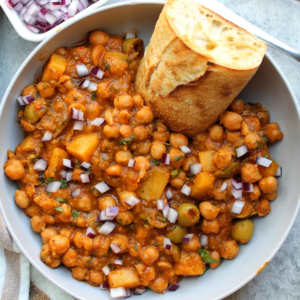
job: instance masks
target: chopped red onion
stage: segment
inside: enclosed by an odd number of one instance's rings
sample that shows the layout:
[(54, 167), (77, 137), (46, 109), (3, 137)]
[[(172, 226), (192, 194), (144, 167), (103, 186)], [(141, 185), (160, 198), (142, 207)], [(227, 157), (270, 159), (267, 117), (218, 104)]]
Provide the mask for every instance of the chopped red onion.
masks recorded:
[(254, 192), (254, 188), (252, 183), (250, 183), (244, 182), (243, 185), (243, 190), (246, 192)]
[(189, 243), (192, 238), (193, 238), (194, 234), (192, 233), (190, 234), (188, 234), (184, 236), (183, 237), (181, 241), (181, 243)]
[(47, 163), (48, 165), (47, 161), (43, 159), (38, 159), (40, 160), (37, 160), (33, 168), (34, 170), (41, 171), (45, 171), (47, 167)]
[(269, 159), (264, 157), (257, 157), (256, 162), (256, 164), (260, 165), (264, 167), (268, 167), (272, 164), (272, 160)]
[(22, 21), (23, 19), (23, 15), (26, 13), (27, 9), (26, 7), (23, 7), (20, 11), (18, 15), (19, 16)]
[(136, 160), (130, 159), (129, 158), (128, 167), (133, 168), (135, 164)]
[(87, 0), (80, 0), (84, 6), (84, 8), (87, 8), (89, 5), (89, 1)]
[(96, 185), (95, 186), (96, 189), (102, 193), (104, 193), (108, 191), (109, 189), (110, 191), (110, 186), (108, 185), (106, 181), (102, 181), (104, 182), (99, 183)]
[(117, 288), (110, 288), (110, 297), (113, 298), (123, 298), (127, 297), (128, 293), (127, 289), (123, 287), (119, 287)]
[(247, 153), (248, 153), (248, 150), (246, 145), (244, 145), (236, 149), (237, 158), (241, 157)]
[(109, 266), (106, 265), (106, 266), (102, 268), (103, 273), (107, 276), (109, 274), (111, 270), (110, 270)]
[(166, 165), (170, 165), (170, 155), (167, 153), (163, 153), (161, 162)]
[(36, 19), (32, 16), (26, 12), (23, 16), (25, 22), (29, 25), (33, 25), (36, 21)]
[(104, 210), (103, 211), (105, 216), (108, 217), (112, 217), (114, 218), (119, 212), (119, 210), (117, 206), (110, 206), (108, 207)]
[(89, 80), (85, 79), (79, 84), (79, 87), (83, 89), (87, 89), (90, 85), (91, 82)]
[(140, 202), (140, 200), (133, 196), (129, 197), (125, 202), (126, 204), (132, 207), (136, 205), (136, 204)]
[(281, 177), (282, 175), (282, 168), (280, 167), (278, 167), (276, 171), (274, 176), (277, 177)]
[(62, 170), (60, 174), (63, 179), (67, 178), (66, 177), (66, 170)]
[(123, 264), (123, 260), (119, 259), (115, 259), (114, 262), (115, 265), (122, 265)]
[(71, 110), (71, 117), (76, 120), (83, 121), (84, 121), (84, 113), (80, 110), (75, 109), (77, 108), (72, 107)]
[(13, 9), (14, 6), (11, 1), (7, 0), (4, 1), (4, 2), (9, 9)]
[(222, 186), (220, 187), (219, 192), (223, 192), (227, 189), (228, 185), (228, 183), (227, 182), (223, 182)]
[(184, 145), (182, 146), (180, 146), (181, 151), (185, 153), (186, 154), (188, 154), (192, 152), (192, 150), (188, 147)]
[[(62, 11), (65, 15), (68, 11), (68, 8), (64, 6), (63, 5), (60, 9), (60, 11)], [(48, 0), (44, 0), (46, 1)]]
[(49, 182), (46, 189), (46, 192), (54, 193), (57, 192), (61, 185), (61, 182), (57, 181), (53, 182)]
[(179, 288), (179, 285), (177, 284), (171, 284), (168, 288), (169, 291), (174, 292)]
[(200, 242), (201, 246), (205, 247), (206, 246), (208, 245), (208, 236), (206, 235), (201, 234), (200, 237)]
[(108, 235), (113, 231), (116, 226), (116, 224), (111, 222), (105, 222), (100, 228), (98, 231), (98, 233), (104, 235)]
[(50, 0), (49, 4), (49, 8), (52, 12), (56, 10), (59, 10), (61, 8), (61, 4), (60, 1), (52, 0)]
[(71, 160), (67, 159), (63, 159), (63, 164), (65, 167), (73, 169), (75, 167), (75, 163)]
[(90, 174), (86, 173), (81, 173), (83, 174), (80, 174), (81, 181), (82, 183), (86, 183), (90, 182)]
[(101, 126), (102, 125), (106, 122), (104, 118), (98, 118), (94, 119), (91, 123), (91, 125), (97, 126)]
[(202, 172), (202, 164), (198, 163), (194, 163), (189, 166), (189, 170), (191, 174), (195, 175), (201, 172)]
[(37, 16), (39, 11), (40, 11), (41, 7), (34, 3), (32, 3), (29, 8), (28, 7), (27, 13), (32, 16), (35, 17)]
[(234, 203), (234, 204), (231, 210), (232, 213), (239, 215), (242, 211), (245, 204), (245, 202), (244, 201), (236, 200)]
[(136, 288), (133, 292), (134, 295), (141, 295), (147, 290), (145, 289), (144, 289)]
[(163, 210), (164, 208), (164, 201), (162, 199), (158, 199), (157, 202), (157, 209), (159, 210)]
[(81, 191), (80, 188), (76, 188), (78, 189), (74, 189), (76, 190), (71, 193), (72, 198), (75, 198), (79, 196)]
[(80, 166), (80, 168), (86, 171), (91, 167), (91, 164), (86, 162), (83, 162)]
[(40, 30), (28, 24), (25, 26), (30, 30), (35, 33), (39, 33)]
[(166, 217), (167, 217), (169, 213), (170, 207), (168, 203), (164, 206), (164, 207), (162, 211), (165, 218)]
[(56, 10), (54, 10), (50, 13), (53, 15), (58, 19), (56, 20), (60, 20), (62, 16), (63, 12)]
[(73, 130), (81, 130), (79, 131), (83, 130), (84, 124), (84, 122), (82, 121), (75, 121), (74, 123)]
[(165, 195), (168, 200), (172, 198), (173, 194), (172, 194), (171, 190), (168, 190)]
[(45, 16), (45, 20), (51, 25), (53, 25), (57, 20), (57, 18), (51, 14), (49, 13), (48, 12)]
[(231, 192), (235, 199), (242, 199), (242, 195), (243, 191), (242, 189), (237, 190), (233, 185), (231, 188)]
[(238, 177), (235, 177), (231, 178), (232, 185), (233, 185), (235, 189), (239, 190), (243, 188), (243, 184), (242, 180)]
[(102, 210), (97, 219), (99, 222), (109, 221), (113, 221), (114, 217), (115, 216), (107, 216), (105, 212), (105, 210)]
[(136, 36), (134, 32), (129, 32), (125, 34), (127, 35), (126, 36), (125, 39), (129, 39), (137, 37)]
[(28, 95), (26, 96), (21, 96), (17, 98), (18, 101), (21, 106), (24, 106), (29, 104), (33, 102), (34, 101), (34, 97), (32, 95)]
[(72, 170), (68, 170), (66, 173), (66, 181), (68, 182), (72, 180), (73, 178), (73, 171)]
[(18, 12), (20, 12), (23, 7), (23, 4), (20, 2), (19, 1), (16, 5), (16, 7), (15, 5), (13, 9)]
[(102, 79), (104, 75), (104, 72), (98, 68), (96, 67), (95, 67), (90, 71), (90, 75), (94, 76), (100, 79)]
[(165, 237), (164, 238), (163, 243), (164, 249), (169, 250), (171, 250), (172, 246), (172, 244), (171, 240)]
[[(88, 70), (86, 66), (82, 64), (78, 64), (80, 65), (76, 65), (78, 76), (81, 77), (87, 76), (89, 74)], [(71, 6), (75, 1), (77, 2), (80, 0), (73, 0), (69, 8), (69, 11)], [(68, 12), (69, 16), (71, 15)]]
[[(80, 0), (72, 0), (72, 1), (68, 9), (68, 15), (69, 17), (73, 17), (76, 13), (78, 9), (79, 1)], [(79, 75), (80, 77), (82, 76), (80, 75)], [(87, 75), (82, 75), (85, 76)]]
[(90, 238), (93, 238), (97, 235), (95, 231), (92, 227), (88, 227), (86, 232), (86, 236)]
[(94, 82), (90, 82), (90, 84), (88, 88), (87, 87), (88, 92), (93, 92), (97, 90), (98, 86), (98, 84)]
[(48, 131), (46, 131), (41, 141), (43, 142), (46, 141), (50, 141), (52, 138), (52, 133)]
[(178, 213), (175, 209), (171, 208), (170, 207), (167, 218), (171, 223), (175, 223), (177, 219), (178, 215)]
[(109, 285), (108, 282), (107, 282), (100, 284), (100, 288), (101, 290), (105, 290), (109, 289)]
[(110, 246), (113, 252), (117, 254), (123, 250), (117, 245), (113, 243), (111, 243)]
[(181, 190), (181, 193), (187, 196), (189, 196), (191, 192), (191, 188), (185, 184), (184, 184)]

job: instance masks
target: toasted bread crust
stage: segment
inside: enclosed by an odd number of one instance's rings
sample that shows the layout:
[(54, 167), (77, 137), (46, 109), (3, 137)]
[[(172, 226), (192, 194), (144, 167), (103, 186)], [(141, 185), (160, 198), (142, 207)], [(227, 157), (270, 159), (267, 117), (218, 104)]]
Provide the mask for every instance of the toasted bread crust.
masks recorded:
[[(187, 33), (179, 32), (183, 28), (176, 28), (176, 17), (175, 13), (178, 9), (188, 15), (191, 9), (195, 11), (195, 4), (199, 12), (204, 10), (208, 13), (207, 9), (200, 5), (188, 0), (169, 0), (163, 10), (156, 25), (153, 35), (147, 48), (136, 77), (136, 89), (151, 107), (157, 117), (163, 120), (172, 130), (191, 136), (208, 129), (227, 108), (256, 72), (262, 60), (266, 47), (264, 43), (248, 33), (247, 38), (253, 37), (254, 43), (263, 45), (263, 51), (255, 52), (256, 57), (252, 59), (251, 63), (231, 63), (231, 67), (223, 63), (224, 57), (219, 64), (218, 59), (212, 53), (208, 54), (198, 46), (192, 45), (191, 40)], [(225, 26), (230, 26), (238, 32), (243, 31), (209, 10), (209, 18), (224, 22)]]

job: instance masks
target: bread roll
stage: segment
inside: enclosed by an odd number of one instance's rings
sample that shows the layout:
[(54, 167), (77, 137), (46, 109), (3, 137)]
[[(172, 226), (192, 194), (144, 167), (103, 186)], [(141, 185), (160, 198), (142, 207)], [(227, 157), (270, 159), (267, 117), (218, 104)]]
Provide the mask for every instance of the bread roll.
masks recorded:
[(174, 131), (191, 136), (206, 130), (214, 123), (246, 85), (255, 73), (262, 61), (267, 47), (265, 43), (253, 35), (231, 23), (205, 7), (190, 0), (168, 0), (158, 20), (153, 34), (138, 71), (136, 79), (136, 89), (151, 107), (156, 116), (163, 120), (168, 127)]

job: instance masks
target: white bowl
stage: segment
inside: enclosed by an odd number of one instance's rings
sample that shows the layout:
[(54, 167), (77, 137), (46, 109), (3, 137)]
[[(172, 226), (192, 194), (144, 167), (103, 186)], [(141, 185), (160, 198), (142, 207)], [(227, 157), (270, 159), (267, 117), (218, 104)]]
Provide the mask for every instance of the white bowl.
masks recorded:
[[(271, 205), (272, 211), (266, 218), (254, 218), (255, 228), (253, 237), (249, 245), (241, 245), (239, 254), (233, 261), (225, 260), (217, 270), (210, 270), (203, 276), (191, 278), (185, 278), (180, 284), (180, 288), (176, 293), (167, 292), (163, 295), (159, 295), (149, 290), (140, 297), (145, 300), (154, 297), (159, 300), (181, 300), (183, 296), (187, 299), (201, 298), (206, 300), (221, 299), (239, 289), (255, 276), (260, 268), (274, 256), (286, 238), (293, 224), (298, 211), (300, 190), (299, 178), (300, 162), (297, 158), (300, 147), (300, 129), (299, 108), (294, 94), (284, 76), (271, 57), (267, 55), (257, 73), (242, 93), (241, 98), (247, 102), (260, 102), (267, 107), (271, 115), (271, 121), (276, 121), (285, 135), (283, 140), (271, 146), (271, 154), (283, 168), (283, 177), (279, 179), (278, 197)], [(147, 45), (162, 7), (162, 1), (145, 1), (141, 0), (133, 3), (121, 3), (101, 8), (65, 25), (60, 32), (51, 35), (34, 50), (22, 65), (14, 77), (7, 90), (1, 104), (0, 111), (0, 126), (2, 130), (0, 136), (0, 166), (6, 161), (6, 149), (13, 149), (23, 139), (23, 133), (15, 120), (15, 116), (19, 106), (16, 99), (20, 94), (22, 88), (33, 81), (37, 69), (41, 68), (45, 61), (56, 48), (66, 45), (70, 45), (84, 37), (88, 31), (99, 28), (110, 33), (119, 33), (124, 32), (134, 27), (140, 31), (140, 36)], [(14, 202), (14, 192), (17, 185), (0, 172), (1, 209), (10, 232), (22, 251), (33, 265), (47, 278), (59, 287), (77, 299), (109, 299), (109, 293), (73, 279), (69, 270), (65, 267), (51, 269), (39, 260), (40, 249), (42, 244), (40, 236), (32, 231), (28, 217), (23, 212)], [(40, 61), (40, 57), (44, 57), (44, 61)]]
[[(23, 39), (28, 40), (34, 42), (39, 42), (43, 40), (54, 32), (58, 32), (61, 28), (61, 24), (52, 29), (46, 32), (35, 33), (30, 30), (27, 28), (25, 23), (19, 17), (17, 12), (13, 9), (8, 8), (6, 4), (5, 5), (5, 0), (0, 0), (0, 4), (9, 20), (16, 31)], [(93, 4), (88, 7), (83, 11), (79, 13), (72, 18), (65, 21), (64, 20), (64, 24), (70, 24), (74, 17), (75, 20), (80, 17), (85, 13), (92, 10), (96, 9), (100, 7), (108, 1), (109, 0), (99, 0), (99, 1)]]

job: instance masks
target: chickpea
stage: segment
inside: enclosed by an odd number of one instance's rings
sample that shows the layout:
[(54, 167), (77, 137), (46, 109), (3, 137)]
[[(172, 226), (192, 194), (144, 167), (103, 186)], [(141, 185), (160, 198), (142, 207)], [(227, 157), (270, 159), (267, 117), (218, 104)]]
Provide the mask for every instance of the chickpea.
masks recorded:
[(244, 139), (244, 141), (246, 145), (249, 150), (253, 150), (258, 148), (262, 145), (262, 141), (260, 137), (257, 133), (253, 132), (250, 132)]
[(93, 239), (86, 236), (84, 236), (82, 241), (84, 249), (88, 251), (91, 251), (93, 247)]
[(164, 132), (154, 131), (153, 134), (153, 140), (157, 140), (163, 143), (165, 143), (169, 140), (170, 136), (170, 132), (168, 131)]
[(262, 217), (263, 217), (270, 213), (271, 210), (269, 202), (267, 199), (261, 199), (259, 202), (257, 208), (256, 206), (256, 211), (259, 216)]
[(32, 227), (35, 232), (40, 233), (41, 233), (42, 230), (46, 227), (46, 223), (44, 222), (40, 216), (33, 216), (30, 221)]
[(219, 260), (219, 262), (214, 263), (210, 263), (210, 267), (211, 269), (215, 269), (218, 268), (221, 262), (220, 259), (220, 255), (218, 251), (213, 251), (210, 255), (212, 259)]
[(212, 141), (222, 143), (224, 139), (224, 130), (222, 126), (218, 125), (213, 125), (210, 129), (209, 133), (209, 137)]
[(78, 260), (78, 256), (77, 252), (73, 248), (69, 248), (69, 249), (62, 257), (62, 261), (65, 266), (69, 268), (71, 267), (75, 267), (77, 264)]
[(184, 172), (180, 172), (176, 177), (172, 178), (170, 178), (170, 185), (175, 188), (177, 189), (181, 189), (184, 184), (185, 184), (186, 180), (186, 173)]
[(136, 140), (140, 142), (146, 141), (148, 137), (148, 133), (145, 127), (143, 126), (138, 126), (134, 128), (134, 135)]
[(190, 165), (196, 163), (198, 163), (199, 162), (197, 157), (193, 156), (190, 156), (185, 159), (185, 163), (183, 167), (182, 168), (183, 171), (185, 172), (189, 172), (190, 168)]
[(110, 238), (105, 236), (99, 235), (97, 235), (94, 239), (94, 244), (93, 251), (96, 257), (97, 256), (101, 256), (106, 255), (109, 249), (110, 245)]
[(32, 95), (34, 98), (37, 92), (36, 86), (35, 88), (34, 85), (29, 85), (25, 87), (22, 92), (22, 96)]
[(69, 239), (60, 235), (55, 235), (50, 238), (49, 243), (50, 250), (54, 251), (57, 254), (62, 254), (67, 252), (70, 246), (70, 242)]
[(270, 142), (275, 142), (275, 141), (283, 138), (283, 133), (281, 132), (277, 123), (269, 123), (271, 124), (267, 124), (265, 129), (266, 131), (267, 138), (268, 138)]
[(137, 94), (133, 96), (133, 100), (135, 108), (139, 108), (140, 109), (144, 106), (144, 102), (142, 98), (139, 94)]
[(93, 285), (96, 286), (100, 286), (104, 281), (104, 277), (102, 273), (99, 270), (93, 269), (91, 270), (90, 270), (88, 275), (89, 279), (88, 282)]
[(143, 263), (147, 265), (151, 265), (156, 262), (159, 258), (159, 253), (157, 249), (155, 247), (151, 246), (147, 246), (140, 252), (140, 256)]
[(109, 109), (105, 111), (105, 117), (104, 115), (105, 121), (106, 121), (109, 126), (110, 124), (110, 126), (114, 124), (113, 109)]
[(103, 57), (104, 58), (106, 51), (106, 50), (102, 45), (98, 45), (94, 47), (93, 48), (91, 54), (91, 58), (94, 65), (97, 66), (99, 64), (100, 67), (101, 65)]
[(244, 104), (243, 100), (239, 99), (235, 99), (231, 104), (230, 106), (230, 110), (241, 115), (244, 111)]
[(151, 155), (154, 159), (159, 160), (161, 160), (163, 153), (166, 153), (167, 151), (165, 145), (160, 142), (156, 140), (155, 139), (152, 143), (151, 151)]
[(262, 178), (259, 182), (259, 186), (262, 192), (265, 193), (272, 193), (277, 190), (277, 182), (276, 178), (272, 176)]
[(187, 252), (198, 252), (201, 247), (200, 240), (198, 236), (194, 235), (190, 241), (189, 243), (182, 243), (181, 245), (181, 249)]
[(203, 202), (199, 205), (200, 212), (203, 217), (208, 220), (212, 220), (216, 218), (218, 215), (220, 211), (220, 209), (216, 206), (207, 201)]
[(128, 211), (120, 211), (116, 217), (115, 218), (118, 223), (123, 226), (127, 226), (131, 224), (134, 220), (134, 216), (132, 212)]
[(105, 210), (107, 207), (112, 206), (117, 206), (116, 200), (111, 196), (107, 195), (103, 197), (99, 200), (98, 205), (98, 207), (100, 211)]
[(77, 280), (82, 281), (86, 280), (89, 269), (84, 267), (80, 267), (78, 266), (71, 269), (72, 270), (72, 274), (73, 278)]
[(215, 153), (213, 159), (213, 161), (219, 169), (224, 169), (228, 167), (231, 163), (232, 159), (232, 153), (233, 152), (220, 149), (220, 150)]
[(220, 123), (223, 124), (226, 129), (234, 131), (234, 130), (238, 130), (241, 128), (241, 124), (243, 120), (243, 119), (239, 114), (232, 112), (227, 111), (222, 115), (220, 119)]
[(35, 204), (33, 204), (31, 205), (24, 210), (25, 214), (29, 217), (33, 217), (33, 216), (38, 214), (41, 210), (41, 207)]
[(201, 224), (201, 229), (206, 233), (218, 233), (220, 228), (219, 225), (218, 220), (216, 219), (212, 220), (208, 220), (204, 219)]
[(135, 158), (135, 164), (133, 168), (134, 171), (138, 172), (142, 170), (148, 171), (150, 167), (150, 163), (148, 159), (142, 156), (139, 156)]
[(37, 86), (36, 86), (41, 96), (41, 97), (45, 98), (49, 98), (53, 96), (55, 92), (55, 88), (53, 88), (51, 84), (48, 82), (42, 82), (42, 81), (38, 83)]
[(129, 247), (129, 240), (127, 236), (123, 234), (117, 234), (113, 236), (111, 243), (112, 243), (118, 246), (121, 250), (120, 252), (116, 253), (114, 251), (112, 247), (111, 249), (115, 254), (119, 254), (127, 252)]
[(18, 206), (24, 209), (28, 207), (30, 204), (30, 198), (26, 192), (22, 190), (16, 190), (15, 193), (15, 201)]
[(244, 117), (244, 121), (249, 127), (250, 131), (260, 131), (261, 127), (259, 119), (253, 116), (249, 115), (250, 116), (246, 116)]
[(137, 121), (141, 124), (148, 124), (152, 122), (154, 118), (154, 115), (152, 111), (149, 106), (145, 106), (139, 110), (136, 115), (136, 117)]
[(269, 122), (269, 113), (266, 111), (259, 111), (257, 114), (257, 118), (259, 119), (261, 126), (266, 126)]
[(103, 132), (106, 138), (111, 139), (115, 139), (119, 137), (120, 135), (119, 129), (119, 125), (118, 124), (115, 124), (111, 125), (105, 125), (103, 129)]
[(185, 138), (185, 136), (181, 134), (171, 133), (170, 139), (170, 143), (173, 148), (180, 148), (182, 146), (188, 146), (188, 140), (186, 136)]
[(19, 180), (24, 177), (25, 171), (25, 170), (22, 164), (19, 160), (13, 159), (11, 159), (5, 163), (4, 167), (6, 176), (13, 180)]
[(130, 116), (129, 112), (125, 111), (127, 110), (124, 110), (120, 111), (120, 112), (118, 117), (121, 124), (129, 124), (131, 116)]
[(46, 229), (42, 230), (41, 235), (42, 240), (44, 244), (48, 244), (50, 239), (52, 236), (57, 235), (57, 231), (53, 228), (49, 227), (50, 228), (44, 228)]
[(123, 168), (121, 167), (123, 166), (118, 165), (114, 165), (110, 167), (106, 170), (107, 175), (112, 176), (121, 176)]
[(119, 128), (120, 133), (124, 138), (128, 138), (132, 136), (132, 129), (130, 125), (121, 125), (120, 130)]
[(90, 33), (89, 37), (89, 41), (90, 43), (104, 46), (106, 45), (108, 41), (110, 36), (106, 33), (100, 30), (97, 30)]
[(169, 153), (170, 157), (171, 165), (172, 168), (177, 169), (178, 169), (185, 164), (185, 156), (184, 152), (178, 149), (174, 148), (172, 148)]
[(74, 236), (73, 241), (76, 247), (80, 249), (81, 248), (83, 247), (83, 237), (85, 236), (83, 232), (79, 231), (77, 231)]
[(129, 109), (133, 108), (134, 103), (132, 98), (131, 96), (127, 94), (122, 94), (124, 95), (118, 96), (114, 99), (114, 106), (119, 109)]
[(163, 277), (158, 277), (150, 282), (149, 287), (150, 288), (157, 293), (161, 294), (164, 293), (168, 286), (168, 280)]
[(59, 233), (60, 235), (69, 238), (67, 239), (71, 239), (74, 233), (75, 229), (76, 228), (62, 228)]
[(235, 258), (238, 254), (239, 250), (239, 247), (235, 240), (229, 240), (231, 241), (227, 241), (220, 246), (220, 253), (221, 257), (225, 258), (226, 259), (231, 259)]
[(121, 204), (124, 208), (129, 209), (129, 210), (133, 208), (133, 207), (130, 206), (125, 203), (128, 198), (133, 197), (137, 198), (137, 195), (133, 192), (126, 191), (122, 191), (119, 195)]
[(132, 159), (132, 155), (130, 151), (120, 151), (115, 154), (115, 161), (119, 164), (124, 165), (122, 166), (127, 166), (130, 159)]
[(261, 192), (259, 186), (256, 184), (254, 184), (253, 187), (253, 192), (250, 193), (250, 200), (254, 201), (255, 200), (259, 198), (261, 194)]
[(148, 140), (147, 141), (139, 143), (138, 142), (136, 150), (138, 154), (139, 155), (146, 155), (150, 153), (151, 147), (151, 142), (152, 141)]
[(232, 131), (226, 130), (226, 137), (227, 141), (233, 144), (234, 143), (238, 141), (241, 136), (241, 132), (239, 131)]
[(66, 81), (63, 83), (63, 84), (66, 89), (70, 91), (71, 90), (73, 89), (73, 83), (71, 79)]
[(244, 164), (241, 168), (241, 176), (243, 181), (246, 182), (253, 183), (260, 180), (262, 177), (262, 175), (260, 173), (257, 165), (246, 163), (248, 164)]
[(277, 197), (277, 190), (273, 191), (275, 192), (269, 193), (265, 193), (261, 196), (264, 198), (271, 201), (275, 200)]

